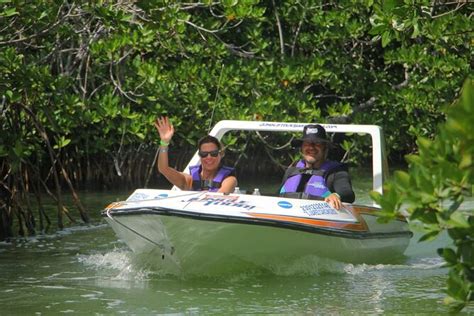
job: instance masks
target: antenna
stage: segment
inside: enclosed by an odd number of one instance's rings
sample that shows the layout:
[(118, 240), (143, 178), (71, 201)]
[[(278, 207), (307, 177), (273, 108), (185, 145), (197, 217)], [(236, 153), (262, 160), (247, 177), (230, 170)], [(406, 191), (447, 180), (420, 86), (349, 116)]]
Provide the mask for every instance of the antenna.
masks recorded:
[(208, 135), (210, 131), (212, 126), (213, 118), (217, 102), (218, 96), (219, 98), (219, 93), (220, 85), (223, 73), (224, 65), (223, 63), (222, 66), (220, 74), (218, 83), (215, 97), (214, 101), (214, 105), (212, 111), (210, 120), (208, 130)]

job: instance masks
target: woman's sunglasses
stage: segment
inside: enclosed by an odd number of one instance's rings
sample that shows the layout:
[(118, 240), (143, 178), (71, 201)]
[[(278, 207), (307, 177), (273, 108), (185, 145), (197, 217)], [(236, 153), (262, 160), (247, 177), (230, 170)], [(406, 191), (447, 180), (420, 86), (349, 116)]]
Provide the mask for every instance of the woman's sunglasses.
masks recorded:
[(219, 150), (214, 150), (212, 151), (199, 151), (198, 154), (201, 158), (204, 158), (208, 156), (209, 154), (212, 157), (217, 157), (219, 154)]

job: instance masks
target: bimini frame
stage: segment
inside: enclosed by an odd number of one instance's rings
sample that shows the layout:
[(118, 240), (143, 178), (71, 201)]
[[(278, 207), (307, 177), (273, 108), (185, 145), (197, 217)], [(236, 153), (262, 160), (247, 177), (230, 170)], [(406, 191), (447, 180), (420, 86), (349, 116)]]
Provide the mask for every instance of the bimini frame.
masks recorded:
[[(385, 146), (382, 128), (375, 125), (324, 124), (320, 124), (325, 128), (328, 133), (347, 133), (370, 134), (372, 142), (372, 162), (373, 190), (378, 192), (383, 193), (383, 183), (387, 175), (388, 167), (385, 151)], [(216, 137), (220, 140), (227, 131), (257, 131), (280, 132), (302, 132), (304, 126), (312, 123), (292, 123), (276, 122), (254, 121), (224, 120), (216, 124), (209, 134)], [(197, 151), (196, 152), (186, 167), (184, 172), (188, 172), (189, 166), (196, 165), (200, 163), (199, 157)], [(178, 188), (173, 187), (173, 191)]]

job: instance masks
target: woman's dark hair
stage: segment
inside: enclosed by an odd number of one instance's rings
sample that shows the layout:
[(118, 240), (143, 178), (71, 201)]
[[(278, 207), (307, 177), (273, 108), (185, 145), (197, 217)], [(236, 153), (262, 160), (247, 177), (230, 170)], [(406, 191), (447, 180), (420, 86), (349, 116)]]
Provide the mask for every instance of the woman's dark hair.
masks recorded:
[(210, 135), (209, 135), (202, 137), (198, 142), (198, 150), (200, 150), (202, 144), (208, 143), (212, 143), (216, 145), (220, 151), (221, 149), (222, 151), (222, 145), (217, 138), (214, 137)]

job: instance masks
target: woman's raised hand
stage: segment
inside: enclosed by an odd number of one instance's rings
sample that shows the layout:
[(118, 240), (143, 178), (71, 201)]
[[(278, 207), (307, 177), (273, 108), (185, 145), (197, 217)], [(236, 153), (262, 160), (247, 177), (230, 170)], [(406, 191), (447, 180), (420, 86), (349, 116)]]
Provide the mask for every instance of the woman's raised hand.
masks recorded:
[(154, 124), (156, 128), (159, 133), (160, 137), (161, 140), (167, 143), (169, 143), (174, 133), (174, 128), (172, 124), (169, 121), (168, 117), (164, 116), (165, 117), (157, 118)]

